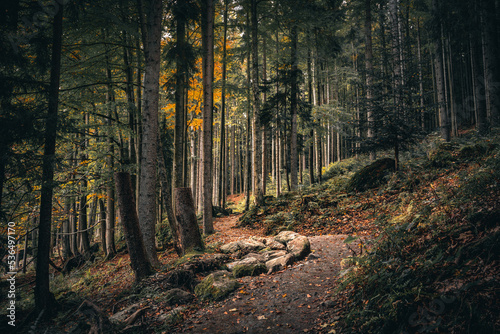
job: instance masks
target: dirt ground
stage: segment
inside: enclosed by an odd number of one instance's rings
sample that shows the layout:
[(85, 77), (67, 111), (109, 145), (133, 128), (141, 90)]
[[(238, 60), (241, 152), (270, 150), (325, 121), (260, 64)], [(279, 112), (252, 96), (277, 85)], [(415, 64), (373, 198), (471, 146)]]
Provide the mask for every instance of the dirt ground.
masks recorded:
[[(242, 286), (228, 298), (218, 303), (208, 303), (200, 309), (189, 315), (185, 321), (177, 327), (174, 333), (296, 333), (302, 332), (321, 333), (329, 333), (333, 327), (329, 327), (333, 319), (327, 314), (333, 310), (327, 307), (329, 298), (334, 291), (335, 280), (340, 270), (340, 260), (351, 253), (343, 242), (346, 236), (342, 235), (309, 236), (312, 252), (307, 259), (296, 263), (285, 270), (269, 275), (263, 274), (256, 277), (245, 277), (239, 280)], [(234, 240), (235, 236), (248, 237), (248, 232), (230, 228), (235, 220), (235, 216), (220, 221), (214, 228), (235, 233), (230, 239)], [(253, 231), (255, 236), (261, 231)]]

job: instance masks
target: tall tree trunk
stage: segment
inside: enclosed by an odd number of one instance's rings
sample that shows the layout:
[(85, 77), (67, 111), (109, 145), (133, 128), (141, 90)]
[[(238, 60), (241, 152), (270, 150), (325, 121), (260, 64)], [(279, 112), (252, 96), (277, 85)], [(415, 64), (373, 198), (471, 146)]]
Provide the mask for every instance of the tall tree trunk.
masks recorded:
[(444, 79), (444, 73), (442, 51), (442, 43), (441, 34), (442, 26), (438, 2), (440, 0), (432, 0), (432, 10), (433, 16), (437, 23), (437, 27), (435, 27), (434, 36), (434, 57), (437, 98), (439, 114), (439, 119), (441, 136), (446, 142), (450, 141), (451, 137), (449, 120), (446, 108), (445, 102)]
[(222, 70), (222, 77), (221, 100), (221, 107), (220, 138), (219, 165), (219, 179), (218, 205), (221, 207), (225, 207), (224, 198), (226, 198), (224, 194), (226, 190), (225, 184), (226, 180), (226, 172), (224, 165), (226, 158), (226, 137), (226, 126), (225, 122), (226, 106), (226, 80), (227, 58), (227, 38), (228, 16), (228, 0), (224, 0), (225, 8), (224, 12), (223, 43)]
[(481, 8), (480, 12), (481, 22), (481, 36), (483, 56), (484, 72), (484, 80), (487, 110), (487, 114), (492, 127), (500, 126), (500, 67), (498, 59), (499, 46), (498, 45), (498, 24), (496, 14), (495, 5), (492, 0), (486, 0), (481, 2)]
[(291, 92), (290, 104), (291, 112), (291, 141), (290, 145), (291, 153), (291, 166), (290, 170), (291, 176), (291, 188), (293, 192), (297, 189), (298, 181), (297, 179), (298, 175), (297, 167), (298, 161), (297, 132), (297, 103), (298, 85), (297, 78), (298, 74), (297, 57), (297, 47), (298, 37), (297, 26), (294, 24), (291, 29)]
[[(373, 89), (372, 85), (373, 81), (373, 63), (372, 36), (371, 32), (372, 28), (371, 0), (365, 0), (365, 24), (364, 28), (365, 36), (365, 59), (366, 81), (366, 100), (367, 120), (368, 124), (367, 131), (367, 136), (369, 140), (374, 140), (374, 132), (375, 126), (374, 122), (373, 93)], [(376, 152), (372, 149), (370, 149), (370, 159), (372, 160), (376, 159)]]
[(36, 275), (34, 295), (35, 295), (35, 307), (38, 313), (45, 309), (45, 316), (50, 316), (53, 310), (55, 299), (49, 288), (49, 268), (50, 238), (52, 215), (53, 181), (54, 177), (55, 157), (57, 130), (59, 93), (61, 66), (62, 32), (63, 28), (63, 6), (61, 5), (54, 18), (53, 26), (51, 66), (50, 75), (50, 81), (48, 95), (48, 108), (45, 132), (45, 141), (42, 170), (42, 180), (40, 210), (40, 215), (38, 247), (38, 259), (36, 263)]
[(156, 211), (157, 158), (158, 118), (159, 84), (162, 25), (162, 0), (148, 0), (147, 29), (147, 35), (146, 42), (144, 46), (145, 60), (144, 88), (142, 118), (142, 148), (140, 178), (139, 205), (139, 219), (145, 247), (150, 263), (155, 267), (160, 264), (157, 255), (155, 237)]
[(212, 150), (213, 145), (212, 138), (213, 106), (213, 87), (214, 65), (214, 11), (215, 9), (213, 0), (207, 0), (202, 2), (202, 22), (203, 66), (203, 134), (202, 142), (203, 148), (203, 183), (203, 231), (206, 236), (214, 232), (212, 212), (212, 159), (213, 161)]
[(261, 136), (260, 107), (259, 71), (258, 50), (258, 19), (257, 0), (251, 0), (251, 39), (252, 61), (252, 69), (251, 78), (253, 110), (252, 143), (253, 152), (252, 153), (253, 175), (254, 179), (253, 188), (254, 199), (255, 205), (260, 206), (264, 201), (262, 182), (262, 149)]
[(117, 172), (115, 175), (115, 180), (117, 192), (118, 204), (120, 215), (120, 220), (123, 224), (126, 239), (130, 256), (131, 266), (135, 275), (135, 281), (138, 282), (142, 279), (152, 274), (153, 272), (141, 235), (138, 216), (135, 207), (135, 201), (131, 181), (130, 174), (126, 172)]
[(184, 10), (185, 0), (179, 0), (176, 4), (175, 16), (176, 20), (177, 54), (176, 52), (176, 80), (175, 103), (175, 117), (174, 140), (174, 164), (173, 169), (174, 187), (184, 187), (183, 169), (184, 134), (186, 130), (186, 121), (184, 118), (184, 103), (185, 79), (187, 74), (186, 67), (186, 51), (185, 53), (186, 43), (185, 39), (186, 31), (186, 19)]

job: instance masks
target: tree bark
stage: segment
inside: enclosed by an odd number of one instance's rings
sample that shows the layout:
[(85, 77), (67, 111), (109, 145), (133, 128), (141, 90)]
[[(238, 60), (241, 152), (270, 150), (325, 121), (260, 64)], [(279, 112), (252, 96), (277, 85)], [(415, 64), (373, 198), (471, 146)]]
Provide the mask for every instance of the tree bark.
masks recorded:
[(222, 63), (222, 77), (221, 100), (221, 105), (220, 138), (219, 163), (219, 183), (218, 200), (217, 202), (220, 207), (226, 206), (224, 202), (226, 189), (225, 185), (226, 179), (226, 172), (224, 166), (226, 158), (226, 130), (226, 123), (225, 119), (226, 109), (226, 86), (227, 52), (227, 37), (228, 15), (228, 0), (225, 0), (224, 3), (225, 7), (224, 14), (223, 50)]
[(61, 66), (62, 34), (63, 28), (63, 6), (61, 5), (54, 18), (53, 24), (52, 49), (49, 91), (48, 92), (48, 108), (45, 132), (45, 141), (42, 170), (42, 180), (40, 210), (40, 215), (38, 247), (38, 259), (36, 263), (36, 274), (34, 296), (35, 294), (35, 307), (38, 313), (45, 309), (45, 315), (50, 316), (53, 310), (55, 299), (49, 288), (49, 266), (50, 238), (52, 215), (53, 181), (54, 177), (55, 157), (57, 130), (59, 93)]
[(198, 226), (192, 193), (190, 188), (175, 188), (175, 216), (179, 225), (180, 249), (182, 255), (195, 250), (200, 251), (204, 249), (204, 246)]
[[(365, 24), (364, 28), (365, 34), (365, 59), (366, 81), (366, 102), (367, 120), (368, 124), (367, 129), (367, 136), (369, 140), (373, 140), (375, 135), (374, 131), (375, 127), (374, 121), (373, 94), (373, 89), (372, 85), (373, 81), (373, 67), (372, 32), (371, 34), (372, 27), (371, 0), (365, 0)], [(370, 159), (375, 161), (376, 157), (376, 152), (372, 149), (370, 149)]]
[(142, 121), (142, 148), (140, 176), (139, 205), (139, 219), (141, 226), (141, 231), (144, 239), (144, 243), (149, 260), (153, 266), (159, 266), (159, 262), (156, 251), (155, 233), (156, 215), (157, 158), (158, 118), (159, 88), (160, 58), (161, 52), (162, 14), (162, 0), (149, 0), (147, 19), (147, 33), (146, 44), (144, 45), (145, 61), (144, 87)]
[(213, 105), (213, 87), (214, 65), (214, 0), (207, 0), (202, 2), (202, 27), (203, 61), (203, 138), (203, 167), (203, 180), (202, 184), (203, 188), (203, 231), (205, 235), (214, 233), (212, 211), (212, 191), (213, 187), (212, 180), (212, 164), (213, 160), (212, 151), (213, 144), (212, 139)]
[(252, 140), (252, 154), (253, 174), (254, 180), (253, 184), (254, 204), (259, 207), (264, 201), (262, 182), (262, 149), (261, 136), (260, 107), (259, 71), (258, 50), (258, 19), (257, 0), (251, 0), (251, 46), (252, 62), (251, 85), (252, 91), (253, 113)]
[(291, 154), (291, 165), (290, 169), (291, 177), (291, 190), (294, 191), (297, 189), (298, 181), (297, 179), (298, 175), (297, 167), (298, 161), (297, 134), (297, 104), (298, 84), (297, 79), (298, 75), (297, 56), (297, 47), (298, 37), (297, 26), (294, 24), (291, 29), (291, 73), (291, 96), (290, 100), (291, 116), (291, 140), (290, 144)]
[(442, 25), (439, 13), (438, 0), (432, 0), (432, 10), (434, 18), (437, 22), (437, 27), (434, 28), (438, 31), (434, 31), (434, 54), (435, 72), (436, 82), (437, 98), (439, 114), (439, 119), (441, 136), (445, 141), (449, 142), (451, 138), (449, 121), (445, 103), (444, 80), (444, 75), (442, 51), (442, 46), (441, 33)]
[(186, 64), (185, 66), (186, 58), (185, 50), (186, 46), (185, 40), (186, 30), (186, 18), (182, 8), (185, 1), (181, 0), (177, 1), (175, 14), (176, 22), (177, 47), (176, 62), (176, 80), (175, 103), (175, 117), (174, 140), (174, 165), (173, 169), (174, 187), (184, 187), (183, 170), (183, 156), (184, 142), (186, 127), (186, 121), (184, 118), (184, 101), (185, 81), (187, 73)]
[(129, 252), (131, 264), (135, 277), (135, 281), (137, 282), (153, 273), (152, 267), (145, 249), (137, 215), (130, 174), (126, 172), (118, 172), (114, 175), (117, 194), (118, 204), (120, 215), (120, 221), (122, 222)]

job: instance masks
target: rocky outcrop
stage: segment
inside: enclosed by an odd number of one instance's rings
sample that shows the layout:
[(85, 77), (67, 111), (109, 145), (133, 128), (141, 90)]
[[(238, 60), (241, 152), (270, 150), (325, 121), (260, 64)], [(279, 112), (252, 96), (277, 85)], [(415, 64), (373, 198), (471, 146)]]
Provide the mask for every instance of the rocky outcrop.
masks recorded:
[(265, 272), (270, 273), (282, 270), (293, 263), (294, 261), (304, 259), (310, 252), (310, 244), (308, 238), (292, 231), (284, 231), (273, 237), (252, 237), (248, 239), (229, 243), (222, 246), (221, 249), (224, 253), (229, 254), (236, 258), (240, 258), (242, 254), (246, 254), (239, 260), (228, 263), (226, 266), (232, 273), (234, 277), (253, 276), (258, 275)]

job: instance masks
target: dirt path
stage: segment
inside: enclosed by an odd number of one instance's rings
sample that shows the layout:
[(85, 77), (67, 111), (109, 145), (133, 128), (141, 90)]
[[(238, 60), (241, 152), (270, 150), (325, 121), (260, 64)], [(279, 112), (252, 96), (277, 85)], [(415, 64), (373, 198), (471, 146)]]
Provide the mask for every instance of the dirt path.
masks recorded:
[[(305, 260), (294, 264), (291, 268), (271, 275), (261, 275), (257, 277), (245, 277), (239, 280), (243, 284), (237, 291), (227, 299), (221, 302), (213, 304), (208, 303), (203, 307), (191, 315), (176, 329), (175, 333), (268, 333), (329, 332), (331, 328), (327, 322), (323, 324), (321, 319), (328, 310), (322, 303), (326, 300), (333, 291), (335, 279), (339, 272), (341, 259), (350, 253), (343, 243), (345, 236), (341, 235), (310, 236), (312, 254)], [(246, 238), (249, 231), (251, 235), (258, 235), (260, 231), (252, 230), (232, 229), (231, 236), (227, 236), (228, 240), (220, 240), (224, 242), (232, 241), (236, 237)], [(216, 229), (227, 231), (231, 230), (230, 226), (235, 221), (233, 216), (219, 221)]]

